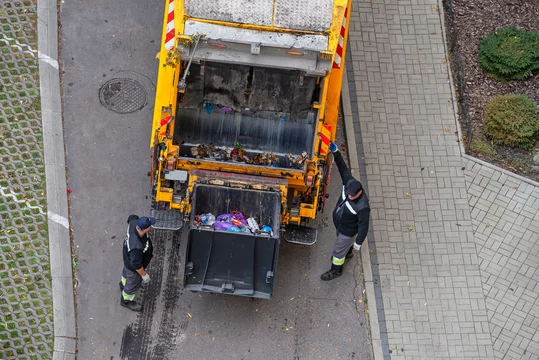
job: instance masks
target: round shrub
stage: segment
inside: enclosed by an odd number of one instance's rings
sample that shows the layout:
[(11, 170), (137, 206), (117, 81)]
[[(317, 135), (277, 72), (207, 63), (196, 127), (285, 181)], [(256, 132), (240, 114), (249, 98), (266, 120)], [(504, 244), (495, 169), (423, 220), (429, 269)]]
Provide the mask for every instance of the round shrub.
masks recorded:
[(500, 80), (521, 80), (531, 76), (533, 71), (539, 69), (539, 33), (535, 32), (528, 32), (516, 27), (510, 26), (490, 33), (479, 43), (479, 61), (481, 66), (490, 74)]
[(486, 106), (484, 125), (484, 130), (488, 137), (490, 137), (495, 144), (521, 148), (526, 149), (533, 147), (539, 134), (539, 117), (537, 113), (537, 106), (535, 102), (526, 95), (503, 95), (492, 98)]

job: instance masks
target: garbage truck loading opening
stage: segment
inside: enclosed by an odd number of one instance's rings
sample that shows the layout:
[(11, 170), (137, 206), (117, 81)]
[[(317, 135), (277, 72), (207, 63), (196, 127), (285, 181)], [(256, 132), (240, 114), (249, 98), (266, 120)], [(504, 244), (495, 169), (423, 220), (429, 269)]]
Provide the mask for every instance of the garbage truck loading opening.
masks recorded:
[(187, 77), (187, 88), (184, 94), (179, 94), (174, 133), (175, 141), (180, 147), (180, 158), (195, 158), (208, 161), (240, 161), (253, 165), (302, 169), (303, 159), (312, 157), (316, 127), (317, 112), (312, 103), (319, 100), (320, 88), (316, 77), (303, 76), (300, 71), (256, 67), (243, 65), (206, 62), (202, 64), (192, 64)]

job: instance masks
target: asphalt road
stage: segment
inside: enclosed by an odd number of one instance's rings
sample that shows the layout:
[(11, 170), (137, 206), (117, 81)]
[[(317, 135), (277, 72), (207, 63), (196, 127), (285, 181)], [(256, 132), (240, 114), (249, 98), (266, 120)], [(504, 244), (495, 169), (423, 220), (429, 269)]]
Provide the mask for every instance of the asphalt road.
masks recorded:
[[(329, 283), (322, 282), (318, 276), (329, 268), (334, 232), (329, 211), (314, 222), (319, 229), (318, 243), (310, 247), (281, 243), (274, 299), (256, 300), (233, 296), (182, 292), (181, 285), (185, 247), (185, 233), (160, 231), (153, 234), (156, 254), (148, 270), (153, 279), (138, 299), (144, 303), (144, 311), (139, 315), (121, 307), (118, 285), (122, 263), (121, 252), (127, 216), (133, 213), (141, 215), (149, 213), (150, 184), (147, 175), (150, 165), (149, 143), (156, 75), (158, 64), (155, 56), (159, 49), (164, 0), (78, 1), (64, 2), (61, 10), (64, 119), (73, 234), (77, 257), (77, 298), (78, 359), (327, 359), (372, 359), (364, 313), (364, 304), (357, 301), (362, 296), (361, 268), (358, 255), (348, 262), (343, 276)], [(141, 111), (123, 115), (110, 111), (100, 104), (98, 92), (101, 86), (111, 78), (127, 78), (137, 80), (147, 92), (147, 104)], [(334, 167), (328, 209), (332, 208), (340, 191), (339, 176)]]

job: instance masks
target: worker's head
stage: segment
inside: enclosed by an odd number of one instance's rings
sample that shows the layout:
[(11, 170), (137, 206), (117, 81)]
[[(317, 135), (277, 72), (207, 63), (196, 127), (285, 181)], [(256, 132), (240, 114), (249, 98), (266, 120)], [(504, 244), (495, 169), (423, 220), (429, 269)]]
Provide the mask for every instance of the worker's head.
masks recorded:
[(358, 180), (352, 179), (347, 183), (346, 188), (346, 193), (348, 197), (348, 199), (353, 200), (357, 199), (358, 198), (363, 194), (363, 190), (362, 185)]
[(140, 217), (137, 222), (137, 232), (138, 230), (140, 236), (142, 236), (146, 234), (151, 230), (151, 226), (155, 224), (156, 223), (156, 219), (152, 217), (147, 217), (143, 216), (145, 217)]

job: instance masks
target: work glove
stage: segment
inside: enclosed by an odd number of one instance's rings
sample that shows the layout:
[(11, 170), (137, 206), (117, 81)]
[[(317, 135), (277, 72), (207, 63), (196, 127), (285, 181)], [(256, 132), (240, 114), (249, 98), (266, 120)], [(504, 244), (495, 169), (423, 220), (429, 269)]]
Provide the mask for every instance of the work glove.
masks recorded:
[(333, 142), (331, 142), (329, 148), (332, 153), (336, 153), (334, 152), (338, 151), (338, 146)]
[(142, 284), (144, 285), (150, 282), (150, 277), (148, 273), (147, 273), (143, 276), (142, 277)]
[(354, 250), (359, 251), (361, 250), (361, 244), (356, 244), (358, 243), (354, 242), (353, 247)]

